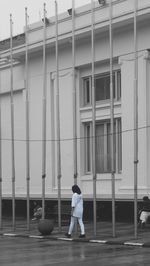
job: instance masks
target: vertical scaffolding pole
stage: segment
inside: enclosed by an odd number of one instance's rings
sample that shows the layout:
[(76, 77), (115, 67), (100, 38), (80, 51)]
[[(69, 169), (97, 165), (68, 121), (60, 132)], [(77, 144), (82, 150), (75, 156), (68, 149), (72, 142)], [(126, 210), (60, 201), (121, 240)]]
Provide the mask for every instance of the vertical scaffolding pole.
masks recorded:
[(97, 225), (96, 208), (96, 160), (95, 143), (95, 106), (95, 89), (94, 72), (95, 72), (94, 65), (95, 54), (94, 39), (94, 2), (95, 1), (91, 0), (91, 37), (91, 46), (92, 64), (92, 164), (93, 182), (93, 214), (94, 230), (94, 234), (96, 237), (97, 229)]
[(138, 183), (138, 69), (137, 44), (137, 0), (134, 0), (134, 234), (136, 239), (137, 237), (137, 201), (138, 195), (137, 197)]
[(55, 32), (56, 38), (55, 46), (56, 58), (56, 100), (57, 118), (57, 172), (58, 190), (58, 221), (59, 233), (61, 230), (61, 154), (60, 137), (60, 118), (59, 101), (59, 70), (58, 53), (58, 8), (57, 1), (55, 0), (55, 12), (56, 34)]
[(15, 156), (14, 139), (14, 107), (13, 90), (13, 45), (12, 41), (13, 31), (13, 27), (12, 14), (10, 14), (10, 90), (11, 108), (11, 150), (12, 168), (12, 222), (13, 230), (15, 230)]
[(46, 77), (47, 79), (46, 70), (46, 5), (44, 2), (44, 7), (43, 11), (44, 13), (43, 30), (43, 109), (42, 126), (42, 219), (46, 218), (45, 217), (45, 187), (46, 169), (46, 81), (47, 83)]
[(76, 117), (76, 91), (75, 74), (75, 13), (74, 0), (72, 0), (72, 86), (73, 90), (72, 95), (73, 93), (73, 143), (74, 161), (74, 184), (77, 184), (77, 175), (78, 177), (77, 168), (77, 134)]
[(26, 100), (26, 178), (27, 196), (27, 230), (31, 229), (30, 228), (30, 138), (29, 121), (29, 94), (28, 77), (28, 19), (27, 8), (25, 8), (25, 41), (26, 39), (25, 46), (25, 82)]
[(111, 173), (112, 191), (112, 232), (114, 238), (116, 234), (115, 229), (115, 177), (114, 158), (114, 104), (113, 85), (113, 47), (112, 28), (112, 0), (110, 0), (109, 7), (109, 32), (110, 50), (110, 104), (111, 128), (110, 130), (111, 134)]
[(1, 71), (0, 73), (0, 229), (2, 229), (2, 138), (1, 125), (2, 127), (1, 120)]

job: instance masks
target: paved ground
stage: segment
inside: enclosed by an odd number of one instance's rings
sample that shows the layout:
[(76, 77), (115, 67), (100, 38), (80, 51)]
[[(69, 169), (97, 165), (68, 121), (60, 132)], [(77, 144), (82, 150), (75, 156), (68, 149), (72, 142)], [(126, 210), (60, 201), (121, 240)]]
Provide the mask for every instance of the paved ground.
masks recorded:
[[(138, 229), (138, 235), (137, 239), (135, 239), (134, 234), (134, 228), (133, 224), (127, 223), (116, 223), (116, 236), (114, 239), (112, 236), (112, 226), (110, 222), (98, 222), (97, 225), (97, 234), (98, 235), (94, 236), (93, 229), (93, 224), (91, 223), (86, 223), (85, 226), (86, 235), (86, 239), (80, 241), (92, 242), (96, 241), (98, 243), (114, 244), (114, 243), (122, 245), (122, 244), (129, 245), (133, 245), (131, 244), (142, 246), (146, 246), (150, 247), (150, 225), (149, 225), (144, 229)], [(9, 236), (7, 235), (17, 236), (36, 237), (41, 238), (41, 234), (38, 230), (38, 222), (36, 221), (31, 221), (30, 226), (30, 231), (27, 230), (27, 225), (25, 220), (20, 218), (16, 220), (16, 227), (15, 232), (12, 228), (12, 223), (11, 219), (7, 219), (3, 220), (3, 227), (0, 231), (0, 234), (2, 235)], [(68, 225), (62, 226), (62, 228), (61, 233), (58, 232), (58, 228), (56, 224), (50, 236), (46, 236), (46, 238), (57, 239), (61, 238), (65, 238), (64, 235), (67, 231), (68, 227)], [(72, 237), (72, 241), (79, 241), (78, 235), (80, 233), (78, 229), (78, 232), (73, 234)]]
[[(149, 266), (150, 262), (150, 256), (149, 247), (132, 246), (113, 244), (106, 245), (102, 243), (97, 243), (86, 241), (87, 242), (77, 241), (68, 241), (62, 240), (57, 238), (58, 234), (54, 229), (51, 237), (41, 238), (35, 227), (32, 231), (33, 235), (29, 234), (24, 231), (22, 226), (20, 224), (20, 229), (16, 231), (18, 236), (20, 233), (20, 237), (14, 237), (6, 235), (0, 235), (0, 266), (57, 266), (121, 266), (139, 266), (143, 265), (145, 266)], [(35, 237), (28, 237), (29, 235)]]
[(38, 230), (38, 222), (31, 222), (30, 227), (30, 231), (26, 230), (27, 226), (25, 219), (17, 219), (15, 232), (12, 228), (12, 223), (11, 219), (5, 219), (3, 222), (3, 227), (0, 231), (0, 266), (56, 266), (121, 266), (142, 266), (140, 265), (148, 266), (150, 263), (150, 226), (143, 230), (138, 230), (138, 238), (134, 239), (134, 228), (133, 224), (125, 223), (116, 223), (116, 237), (112, 238), (112, 226), (110, 222), (101, 222), (97, 223), (97, 236), (93, 236), (93, 227), (92, 223), (85, 223), (86, 236), (86, 240), (78, 239), (79, 232), (75, 233), (69, 240), (63, 236), (67, 232), (68, 226), (62, 226), (62, 232), (59, 234), (57, 225), (56, 224), (50, 236), (42, 236)]
[(142, 248), (136, 246), (114, 245), (107, 245), (103, 244), (86, 242), (82, 242), (64, 241), (46, 238), (42, 239), (38, 238), (16, 237), (0, 236), (0, 265), (3, 266), (55, 266), (121, 266), (149, 266), (150, 256), (149, 247)]

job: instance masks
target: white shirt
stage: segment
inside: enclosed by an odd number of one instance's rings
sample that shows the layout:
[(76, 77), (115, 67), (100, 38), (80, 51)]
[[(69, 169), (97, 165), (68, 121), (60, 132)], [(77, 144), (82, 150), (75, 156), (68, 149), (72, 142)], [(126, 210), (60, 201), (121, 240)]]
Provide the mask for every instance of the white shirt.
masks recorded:
[(82, 194), (73, 193), (71, 206), (74, 207), (73, 216), (75, 217), (82, 218), (83, 212), (83, 201)]

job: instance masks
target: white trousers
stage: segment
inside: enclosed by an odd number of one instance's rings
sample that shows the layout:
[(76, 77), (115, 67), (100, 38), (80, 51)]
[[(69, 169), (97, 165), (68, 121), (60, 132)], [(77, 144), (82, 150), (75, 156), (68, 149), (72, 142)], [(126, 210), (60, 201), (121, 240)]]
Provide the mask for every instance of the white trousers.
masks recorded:
[(84, 224), (83, 223), (82, 218), (75, 217), (71, 216), (71, 220), (69, 228), (68, 234), (71, 234), (74, 228), (75, 222), (77, 220), (80, 226), (81, 234), (85, 234)]
[(149, 216), (150, 216), (150, 212), (148, 212), (142, 211), (140, 217), (140, 221), (141, 219), (142, 223), (146, 223)]

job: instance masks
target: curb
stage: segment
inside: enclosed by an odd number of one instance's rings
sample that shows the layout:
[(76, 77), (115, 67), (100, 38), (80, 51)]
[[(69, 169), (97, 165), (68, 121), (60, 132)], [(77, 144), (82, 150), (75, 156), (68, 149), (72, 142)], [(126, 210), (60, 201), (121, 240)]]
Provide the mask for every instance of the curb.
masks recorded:
[(55, 240), (66, 241), (79, 242), (92, 243), (102, 244), (113, 245), (123, 245), (128, 246), (145, 247), (150, 247), (150, 242), (143, 243), (135, 242), (125, 241), (127, 242), (108, 240), (92, 239), (79, 239), (75, 238), (57, 237), (51, 236), (33, 235), (22, 234), (8, 233), (0, 233), (0, 236), (13, 237), (22, 237), (27, 238), (44, 239)]

